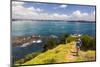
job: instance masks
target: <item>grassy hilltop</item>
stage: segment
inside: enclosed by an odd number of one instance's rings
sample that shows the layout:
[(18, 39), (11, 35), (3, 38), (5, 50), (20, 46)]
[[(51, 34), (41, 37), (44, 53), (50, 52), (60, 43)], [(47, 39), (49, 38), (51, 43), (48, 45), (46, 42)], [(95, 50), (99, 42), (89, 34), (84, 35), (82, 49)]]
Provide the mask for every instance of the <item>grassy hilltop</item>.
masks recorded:
[(95, 51), (90, 50), (86, 51), (81, 51), (79, 52), (79, 56), (72, 56), (76, 54), (74, 52), (76, 51), (75, 46), (75, 42), (70, 42), (72, 43), (65, 44), (61, 44), (55, 48), (47, 51), (41, 54), (27, 62), (22, 65), (35, 64), (40, 64), (53, 63), (57, 63), (68, 62), (72, 62), (85, 61), (91, 61), (95, 60)]
[(23, 65), (38, 64), (43, 64), (58, 63), (69, 62), (73, 62), (88, 61), (95, 61), (96, 59), (96, 53), (95, 49), (96, 49), (95, 39), (87, 35), (82, 35), (84, 36), (81, 36), (82, 43), (83, 43), (81, 47), (81, 49), (79, 53), (79, 56), (76, 56), (76, 49), (75, 42), (76, 44), (75, 39), (75, 38), (71, 36), (67, 36), (63, 37), (63, 38), (60, 44), (58, 45), (54, 45), (58, 43), (55, 42), (55, 40), (52, 40), (48, 41), (48, 43), (46, 47), (47, 48), (46, 51), (43, 52), (30, 54), (25, 57), (27, 58), (24, 58), (16, 62), (15, 65)]

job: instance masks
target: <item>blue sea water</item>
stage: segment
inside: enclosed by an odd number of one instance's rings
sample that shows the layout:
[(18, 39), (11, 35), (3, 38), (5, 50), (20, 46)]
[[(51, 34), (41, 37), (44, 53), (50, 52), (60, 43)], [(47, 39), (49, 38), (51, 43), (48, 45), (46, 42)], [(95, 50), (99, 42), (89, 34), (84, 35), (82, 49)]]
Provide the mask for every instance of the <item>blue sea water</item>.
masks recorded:
[[(61, 36), (62, 34), (66, 34), (66, 33), (70, 34), (74, 34), (78, 33), (83, 34), (87, 34), (91, 36), (95, 36), (96, 32), (94, 31), (96, 31), (95, 27), (96, 29), (95, 25), (97, 25), (93, 22), (75, 22), (59, 21), (12, 21), (12, 33), (11, 31), (12, 37), (22, 36), (35, 35), (48, 36), (52, 35)], [(13, 55), (14, 59), (19, 58), (23, 58), (24, 56), (33, 52), (35, 52), (43, 50), (43, 43), (39, 43), (41, 44), (33, 44), (29, 46), (25, 47), (13, 47)]]
[(95, 36), (95, 23), (91, 22), (74, 22), (60, 21), (13, 21), (12, 24), (12, 36), (20, 36), (35, 35), (42, 35), (46, 36), (53, 35), (60, 36), (60, 35), (68, 33), (69, 34), (74, 34), (78, 33), (83, 34), (87, 34), (93, 36)]

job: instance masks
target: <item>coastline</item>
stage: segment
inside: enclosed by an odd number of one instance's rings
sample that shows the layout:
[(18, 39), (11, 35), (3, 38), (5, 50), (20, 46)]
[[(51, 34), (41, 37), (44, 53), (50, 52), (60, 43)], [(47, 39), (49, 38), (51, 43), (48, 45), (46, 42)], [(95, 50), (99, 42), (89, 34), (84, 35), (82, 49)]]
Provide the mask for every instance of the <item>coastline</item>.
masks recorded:
[[(37, 43), (40, 41), (41, 44), (42, 41), (46, 41), (52, 38), (57, 39), (59, 39), (60, 41), (61, 36), (52, 35), (48, 36), (43, 36), (37, 35), (34, 35), (30, 36), (17, 36), (13, 38), (12, 39), (12, 45), (13, 47), (20, 46), (24, 44), (30, 43), (28, 44)], [(71, 35), (67, 34), (70, 36), (76, 36), (78, 34), (69, 34)], [(93, 37), (92, 35), (91, 37), (95, 39), (94, 35)], [(65, 33), (64, 35), (66, 35)], [(85, 35), (84, 33), (83, 35)], [(62, 34), (62, 36), (63, 36), (63, 35)]]

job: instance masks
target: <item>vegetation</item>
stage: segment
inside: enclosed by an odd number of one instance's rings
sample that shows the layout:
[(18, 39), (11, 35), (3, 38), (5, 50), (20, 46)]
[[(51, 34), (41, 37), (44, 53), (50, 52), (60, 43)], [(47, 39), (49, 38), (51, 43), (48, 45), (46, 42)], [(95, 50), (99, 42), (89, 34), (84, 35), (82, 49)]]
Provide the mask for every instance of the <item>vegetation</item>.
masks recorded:
[(50, 38), (44, 46), (43, 49), (44, 49), (43, 52), (48, 51), (46, 50), (52, 49), (57, 46), (57, 42), (56, 39), (52, 38), (51, 39)]
[[(82, 42), (81, 50), (86, 50), (84, 51), (89, 50), (96, 50), (96, 39), (88, 35), (82, 35), (80, 38)], [(68, 38), (67, 36), (67, 43), (69, 43), (73, 41), (76, 41), (77, 37), (73, 37), (69, 36)]]
[(66, 38), (69, 37), (69, 34), (63, 34), (60, 39), (60, 44), (66, 44)]
[(22, 64), (30, 60), (40, 54), (42, 52), (37, 52), (35, 53), (29, 54), (25, 56), (25, 57), (21, 59), (16, 61), (15, 64)]
[(58, 39), (52, 38), (48, 40), (46, 44), (45, 44), (43, 48), (44, 48), (43, 52), (48, 51), (46, 50), (52, 49), (59, 45), (60, 44), (66, 44), (66, 38), (70, 35), (66, 34), (64, 34)]
[(70, 35), (67, 39), (67, 43), (69, 43), (76, 40), (76, 37), (72, 37)]
[(42, 64), (55, 63), (69, 62), (73, 62), (86, 61), (94, 61), (95, 59), (95, 51), (91, 50), (85, 51), (81, 51), (79, 52), (79, 56), (74, 56), (72, 55), (76, 54), (71, 52), (75, 51), (75, 42), (70, 42), (72, 43), (65, 44), (61, 44), (55, 48), (47, 51), (41, 54), (29, 61), (24, 63), (24, 64), (21, 65), (37, 64)]
[(48, 49), (51, 49), (57, 45), (57, 41), (56, 40), (52, 38), (53, 39), (48, 40), (47, 45), (48, 45)]
[(96, 48), (96, 40), (93, 38), (87, 35), (84, 35), (81, 37), (82, 43), (81, 49), (84, 50), (95, 50)]
[(80, 37), (82, 41), (82, 44), (81, 49), (79, 53), (79, 56), (75, 56), (76, 52), (76, 41), (77, 37), (73, 37), (68, 35), (65, 35), (61, 37), (61, 40), (59, 45), (57, 41), (57, 40), (52, 38), (48, 40), (44, 47), (43, 53), (35, 53), (27, 55), (25, 58), (18, 61), (15, 63), (19, 65), (19, 64), (23, 65), (36, 64), (41, 64), (56, 63), (68, 62), (72, 62), (87, 61), (92, 61), (96, 60), (95, 57), (96, 57), (95, 52), (96, 47), (96, 43), (95, 39), (87, 35), (83, 35)]

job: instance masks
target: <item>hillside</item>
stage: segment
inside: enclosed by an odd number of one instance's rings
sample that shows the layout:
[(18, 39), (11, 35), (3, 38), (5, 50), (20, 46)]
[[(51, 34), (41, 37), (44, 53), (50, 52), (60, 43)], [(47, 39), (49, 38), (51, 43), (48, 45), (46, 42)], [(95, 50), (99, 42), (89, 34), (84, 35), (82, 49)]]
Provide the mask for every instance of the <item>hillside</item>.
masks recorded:
[(95, 57), (95, 51), (92, 50), (84, 51), (81, 50), (79, 53), (79, 56), (75, 56), (76, 52), (75, 54), (76, 51), (75, 46), (75, 42), (70, 42), (72, 43), (65, 44), (61, 44), (55, 48), (47, 51), (41, 54), (40, 54), (34, 58), (29, 61), (28, 61), (21, 65), (37, 64), (41, 64), (56, 63), (68, 62), (72, 62), (87, 61), (95, 61), (96, 60)]

